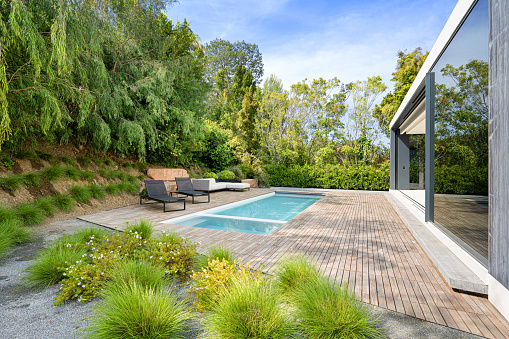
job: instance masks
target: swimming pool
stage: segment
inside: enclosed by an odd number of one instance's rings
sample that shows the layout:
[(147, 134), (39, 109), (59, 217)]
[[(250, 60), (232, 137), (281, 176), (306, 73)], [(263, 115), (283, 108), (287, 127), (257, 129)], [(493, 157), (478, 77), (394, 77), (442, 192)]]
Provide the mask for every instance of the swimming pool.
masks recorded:
[(267, 235), (271, 233), (275, 230), (323, 197), (324, 195), (310, 194), (269, 193), (269, 194), (218, 207), (195, 213), (185, 216), (167, 220), (163, 222), (179, 225), (248, 233)]

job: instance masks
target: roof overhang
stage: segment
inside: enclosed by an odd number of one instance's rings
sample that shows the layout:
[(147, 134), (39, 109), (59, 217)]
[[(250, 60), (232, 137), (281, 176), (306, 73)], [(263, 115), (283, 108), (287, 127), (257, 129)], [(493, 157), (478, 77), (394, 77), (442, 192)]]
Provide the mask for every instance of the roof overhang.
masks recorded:
[(445, 50), (459, 28), (468, 15), (471, 10), (478, 0), (459, 0), (447, 22), (434, 45), (401, 104), (390, 124), (390, 129), (397, 130), (421, 103), (425, 95), (425, 79), (426, 73), (430, 72)]

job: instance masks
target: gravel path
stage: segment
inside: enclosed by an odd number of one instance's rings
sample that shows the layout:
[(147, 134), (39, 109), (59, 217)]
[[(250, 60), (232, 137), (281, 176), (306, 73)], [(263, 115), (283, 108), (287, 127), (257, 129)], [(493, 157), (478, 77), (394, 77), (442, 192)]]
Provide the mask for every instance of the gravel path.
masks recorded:
[[(56, 222), (45, 226), (43, 232), (38, 232), (33, 241), (18, 247), (13, 250), (0, 261), (0, 339), (51, 339), (78, 338), (80, 329), (87, 325), (87, 320), (90, 316), (90, 311), (98, 300), (85, 304), (70, 302), (62, 306), (53, 306), (54, 298), (58, 290), (58, 285), (36, 289), (27, 289), (20, 284), (23, 273), (46, 243), (53, 241), (64, 233), (71, 233), (82, 227), (90, 227), (90, 223), (76, 219)], [(425, 338), (430, 339), (459, 338), (472, 339), (481, 337), (439, 325), (419, 320), (402, 314), (379, 308), (373, 307), (373, 312), (380, 316), (380, 322), (388, 337), (396, 339)], [(207, 338), (197, 321), (191, 325), (186, 337), (191, 339), (198, 338), (202, 339)], [(185, 291), (181, 287), (177, 292), (184, 297)]]

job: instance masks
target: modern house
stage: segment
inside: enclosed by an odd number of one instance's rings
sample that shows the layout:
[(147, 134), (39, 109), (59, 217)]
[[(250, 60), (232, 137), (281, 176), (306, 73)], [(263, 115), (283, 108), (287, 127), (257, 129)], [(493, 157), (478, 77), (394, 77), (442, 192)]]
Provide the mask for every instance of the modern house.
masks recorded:
[[(505, 317), (509, 320), (509, 0), (460, 0), (451, 15), (391, 123), (391, 174), (390, 195), (404, 205), (418, 223), (414, 223), (416, 237), (435, 263), (450, 286), (458, 290), (487, 296)], [(406, 223), (413, 224), (411, 218)]]

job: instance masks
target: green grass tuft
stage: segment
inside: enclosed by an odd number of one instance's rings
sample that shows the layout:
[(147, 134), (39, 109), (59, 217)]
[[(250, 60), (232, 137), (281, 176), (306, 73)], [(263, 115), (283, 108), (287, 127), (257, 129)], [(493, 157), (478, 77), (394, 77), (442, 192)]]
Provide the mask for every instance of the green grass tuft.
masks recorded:
[(366, 305), (362, 304), (356, 299), (354, 294), (345, 288), (341, 288), (321, 275), (310, 279), (292, 292), (291, 300), (296, 309), (296, 315), (305, 334), (311, 338), (335, 338), (342, 339), (350, 338), (354, 339), (361, 338), (385, 338), (384, 334), (377, 326), (377, 319), (369, 311)]
[(169, 280), (166, 276), (166, 269), (162, 266), (157, 266), (151, 263), (144, 261), (138, 261), (128, 260), (119, 262), (113, 271), (112, 269), (111, 280), (106, 284), (106, 289), (112, 290), (112, 291), (120, 287), (127, 286), (132, 286), (133, 281), (138, 286), (147, 289), (160, 290), (169, 284)]
[(140, 187), (137, 183), (122, 183), (118, 184), (122, 186), (119, 187), (123, 190), (122, 191), (135, 195), (139, 193)]
[(25, 179), (24, 176), (20, 175), (14, 175), (2, 178), (1, 179), (0, 183), (2, 188), (9, 191), (14, 192), (20, 188), (24, 183)]
[(106, 290), (103, 295), (105, 299), (94, 307), (93, 316), (89, 321), (89, 325), (83, 328), (84, 338), (104, 339), (123, 338), (166, 338), (171, 339), (182, 338), (191, 316), (186, 310), (184, 302), (179, 302), (174, 292), (161, 291), (144, 288), (134, 283), (117, 288), (114, 292)]
[(76, 162), (70, 157), (65, 156), (61, 156), (57, 158), (59, 159), (58, 160), (63, 163), (69, 166), (76, 166)]
[(31, 172), (24, 175), (24, 182), (27, 187), (40, 187), (41, 183), (41, 177), (40, 173), (35, 172)]
[(104, 162), (106, 166), (111, 166), (109, 167), (116, 166), (116, 164), (113, 160), (109, 159), (106, 159)]
[(55, 160), (55, 156), (54, 156), (51, 154), (41, 151), (36, 151), (36, 155), (41, 159), (50, 162)]
[(100, 170), (99, 168), (99, 173), (103, 178), (108, 179), (114, 179), (116, 177), (115, 173), (116, 172), (112, 170), (107, 168), (101, 168)]
[(99, 228), (91, 226), (87, 228), (83, 228), (74, 233), (65, 235), (61, 237), (54, 242), (54, 246), (61, 247), (65, 247), (69, 244), (73, 245), (78, 244), (84, 244), (88, 242), (92, 239), (102, 239), (106, 236), (106, 232)]
[(58, 166), (51, 166), (42, 171), (42, 176), (49, 180), (50, 181), (55, 181), (59, 179), (64, 176), (64, 169)]
[(120, 165), (125, 168), (133, 168), (133, 165), (131, 163), (127, 162), (123, 163)]
[(105, 190), (108, 194), (113, 195), (118, 195), (122, 193), (122, 192), (118, 184), (111, 183), (105, 186)]
[(64, 167), (63, 170), (64, 176), (72, 180), (78, 180), (80, 177), (80, 172), (77, 168), (73, 167)]
[(236, 259), (234, 255), (229, 249), (224, 246), (218, 245), (213, 245), (207, 249), (205, 266), (207, 265), (208, 261), (212, 261), (212, 260), (216, 259), (219, 261), (225, 260), (230, 264), (234, 264)]
[(91, 200), (92, 195), (88, 187), (86, 186), (79, 186), (73, 185), (70, 190), (70, 194), (71, 196), (76, 202), (81, 203), (87, 203)]
[(50, 217), (54, 215), (56, 208), (53, 201), (50, 197), (46, 197), (44, 198), (38, 199), (35, 203), (38, 208), (42, 211), (45, 216)]
[(62, 211), (67, 213), (72, 211), (74, 208), (74, 202), (70, 197), (63, 195), (59, 194), (55, 196), (52, 199), (55, 205), (56, 206)]
[(83, 171), (80, 174), (81, 179), (87, 181), (92, 181), (95, 177), (95, 173), (91, 171), (87, 170)]
[(129, 178), (129, 175), (126, 173), (122, 171), (118, 170), (119, 171), (113, 171), (114, 176), (118, 179), (124, 182), (127, 182)]
[(319, 271), (310, 259), (302, 255), (295, 255), (281, 261), (275, 273), (276, 275), (276, 279), (275, 284), (283, 294), (292, 292), (304, 283), (309, 280), (319, 276)]
[(79, 246), (63, 246), (59, 243), (58, 245), (54, 244), (42, 251), (35, 260), (33, 264), (27, 269), (27, 275), (25, 275), (23, 279), (25, 284), (30, 286), (41, 285), (52, 285), (59, 282), (64, 278), (65, 268), (71, 264), (83, 259), (83, 256), (86, 252), (86, 248)]
[(90, 157), (91, 156), (85, 156), (81, 155), (77, 157), (77, 161), (80, 165), (84, 167), (90, 164), (95, 160)]
[(281, 301), (280, 297), (276, 290), (266, 284), (245, 278), (241, 279), (233, 279), (230, 290), (224, 290), (218, 300), (217, 304), (214, 305), (206, 323), (211, 334), (220, 338), (229, 339), (246, 338), (273, 339), (283, 339), (291, 336), (292, 332), (289, 320), (280, 305)]
[(45, 212), (41, 208), (34, 204), (28, 203), (30, 204), (21, 204), (16, 207), (15, 212), (19, 219), (22, 221), (24, 225), (28, 226), (32, 226), (40, 224), (44, 221)]
[(133, 223), (127, 223), (127, 226), (126, 230), (127, 232), (136, 233), (140, 235), (143, 239), (147, 239), (151, 237), (153, 233), (153, 225), (151, 222), (144, 220), (140, 220)]
[(0, 223), (0, 257), (2, 257), (13, 245), (22, 243), (30, 240), (30, 233), (23, 226), (19, 220), (14, 219), (10, 219)]
[(19, 220), (16, 214), (14, 209), (10, 208), (8, 208), (0, 207), (0, 223), (9, 220), (11, 220), (16, 219), (14, 220)]
[(104, 190), (101, 186), (95, 184), (91, 184), (87, 186), (87, 187), (92, 197), (98, 200), (103, 200), (106, 194)]

